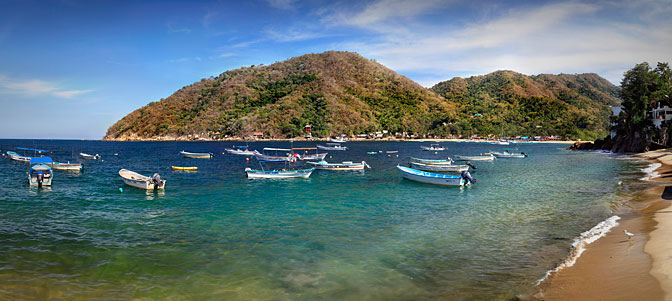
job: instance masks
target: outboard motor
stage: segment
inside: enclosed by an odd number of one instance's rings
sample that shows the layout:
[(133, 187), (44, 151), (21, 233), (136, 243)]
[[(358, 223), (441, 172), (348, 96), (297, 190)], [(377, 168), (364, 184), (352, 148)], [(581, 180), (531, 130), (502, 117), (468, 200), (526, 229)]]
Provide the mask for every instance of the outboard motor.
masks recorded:
[(472, 177), (468, 171), (464, 171), (461, 173), (461, 177), (467, 181), (467, 183), (474, 183), (476, 182), (474, 178)]
[(42, 171), (38, 171), (36, 175), (37, 180), (38, 184), (38, 187), (42, 187), (42, 185), (44, 178), (44, 173)]
[(520, 153), (523, 155), (525, 156), (523, 157), (528, 157), (528, 155), (526, 153), (522, 152)]
[(465, 164), (475, 170), (477, 169), (475, 165), (474, 165), (469, 162), (468, 162)]
[(154, 185), (154, 189), (156, 189), (160, 187), (161, 183), (161, 179), (159, 174), (157, 173), (155, 173), (152, 177), (152, 181)]

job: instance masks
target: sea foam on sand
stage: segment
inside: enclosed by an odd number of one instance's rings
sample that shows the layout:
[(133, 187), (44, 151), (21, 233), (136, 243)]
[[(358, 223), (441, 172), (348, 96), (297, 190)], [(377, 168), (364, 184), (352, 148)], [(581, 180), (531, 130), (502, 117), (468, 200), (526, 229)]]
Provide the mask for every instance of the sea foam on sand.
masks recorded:
[(615, 215), (599, 223), (588, 231), (582, 233), (579, 237), (575, 238), (571, 246), (570, 254), (555, 268), (546, 272), (546, 273), (542, 278), (537, 281), (537, 286), (549, 277), (551, 274), (559, 271), (564, 268), (573, 266), (581, 255), (585, 250), (587, 245), (592, 243), (602, 237), (618, 224), (620, 217)]
[(642, 169), (642, 172), (646, 173), (645, 177), (640, 178), (640, 180), (648, 180), (654, 178), (660, 177), (659, 173), (654, 170), (656, 170), (662, 166), (662, 164), (660, 163), (652, 163), (646, 168)]

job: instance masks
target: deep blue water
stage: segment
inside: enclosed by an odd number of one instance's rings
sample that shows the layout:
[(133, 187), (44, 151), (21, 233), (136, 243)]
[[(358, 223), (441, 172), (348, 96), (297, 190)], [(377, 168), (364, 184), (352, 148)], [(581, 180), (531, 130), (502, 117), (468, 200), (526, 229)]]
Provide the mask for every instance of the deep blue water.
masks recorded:
[[(29, 188), (26, 176), (28, 164), (0, 159), (0, 296), (15, 298), (126, 298), (299, 299), (332, 299), (355, 300), (446, 298), (453, 299), (507, 299), (529, 291), (540, 277), (566, 256), (573, 238), (611, 215), (636, 187), (642, 162), (614, 159), (602, 154), (566, 151), (564, 144), (521, 144), (519, 149), (531, 155), (525, 159), (499, 159), (494, 162), (472, 162), (479, 168), (472, 172), (478, 183), (466, 188), (433, 186), (404, 180), (394, 166), (411, 156), (429, 158), (502, 150), (503, 146), (477, 143), (440, 143), (449, 149), (437, 154), (420, 150), (420, 142), (347, 142), (348, 152), (331, 152), (328, 161), (367, 161), (372, 168), (362, 172), (315, 171), (309, 179), (253, 180), (245, 178), (244, 167), (258, 167), (256, 161), (221, 153), (233, 142), (125, 142), (36, 140), (0, 140), (1, 153), (21, 145), (49, 150), (54, 161), (79, 161), (72, 153), (101, 154), (102, 161), (84, 161), (83, 173), (56, 171), (52, 189)], [(167, 182), (165, 192), (144, 191), (125, 186), (116, 172), (123, 167), (150, 176), (157, 171)], [(178, 154), (180, 150), (216, 153), (213, 159), (185, 159)], [(289, 142), (250, 142), (251, 149), (290, 146)], [(197, 172), (171, 171), (170, 165), (199, 167)], [(312, 146), (316, 143), (295, 142), (294, 147)], [(399, 150), (398, 156), (384, 154), (385, 150)], [(381, 151), (379, 155), (366, 155), (367, 151)]]

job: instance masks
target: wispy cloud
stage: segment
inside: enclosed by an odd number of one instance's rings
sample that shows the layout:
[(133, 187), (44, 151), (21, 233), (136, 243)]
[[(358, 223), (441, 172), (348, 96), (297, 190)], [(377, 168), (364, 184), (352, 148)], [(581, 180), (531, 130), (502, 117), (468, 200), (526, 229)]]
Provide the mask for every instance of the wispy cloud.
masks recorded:
[(195, 61), (199, 62), (203, 59), (201, 57), (197, 56), (195, 57), (185, 57), (174, 59), (169, 60), (168, 62), (173, 63), (178, 63), (191, 62)]
[(0, 93), (17, 94), (31, 97), (42, 96), (53, 96), (61, 98), (73, 98), (76, 96), (94, 91), (92, 90), (66, 90), (55, 83), (41, 80), (24, 80), (12, 79), (5, 75), (0, 75)]
[(298, 1), (294, 0), (266, 0), (267, 3), (271, 6), (280, 9), (286, 10), (293, 9), (295, 4)]
[(271, 40), (279, 42), (291, 42), (321, 38), (329, 36), (328, 34), (322, 32), (312, 31), (307, 29), (306, 30), (307, 26), (301, 26), (301, 28), (294, 27), (284, 30), (278, 30), (271, 28), (266, 28), (264, 31), (265, 35), (269, 37)]

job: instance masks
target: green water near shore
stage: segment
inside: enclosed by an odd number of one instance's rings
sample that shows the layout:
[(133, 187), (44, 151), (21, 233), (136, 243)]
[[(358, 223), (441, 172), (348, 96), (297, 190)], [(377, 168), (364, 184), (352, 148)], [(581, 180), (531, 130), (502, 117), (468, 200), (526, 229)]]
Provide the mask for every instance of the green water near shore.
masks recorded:
[[(638, 186), (642, 162), (610, 158), (603, 154), (565, 151), (562, 144), (524, 144), (519, 147), (531, 157), (475, 164), (477, 183), (469, 188), (440, 187), (403, 180), (394, 166), (411, 156), (437, 158), (443, 155), (479, 153), (503, 147), (476, 143), (444, 143), (449, 151), (437, 154), (421, 151), (418, 142), (350, 142), (348, 152), (333, 153), (330, 161), (367, 161), (373, 168), (362, 172), (316, 172), (308, 179), (276, 180), (252, 180), (245, 178), (243, 168), (257, 166), (241, 157), (221, 154), (227, 142), (109, 142), (0, 140), (2, 152), (17, 146), (35, 146), (53, 151), (56, 161), (72, 158), (72, 152), (100, 153), (104, 161), (86, 161), (82, 174), (56, 171), (52, 189), (29, 189), (26, 178), (27, 164), (0, 159), (0, 295), (9, 298), (196, 298), (236, 300), (263, 299), (328, 299), (357, 300), (444, 298), (455, 299), (507, 299), (528, 291), (542, 275), (565, 257), (573, 238), (608, 217)], [(124, 186), (116, 172), (122, 167), (150, 175), (158, 171), (168, 182), (165, 192), (147, 192)], [(217, 155), (211, 160), (184, 159), (178, 155), (179, 150), (212, 152)], [(168, 169), (172, 165), (200, 167), (197, 172), (175, 172)], [(250, 144), (254, 148), (290, 146), (285, 142)], [(369, 151), (399, 150), (399, 155), (365, 155)], [(313, 145), (303, 141), (294, 147)]]

